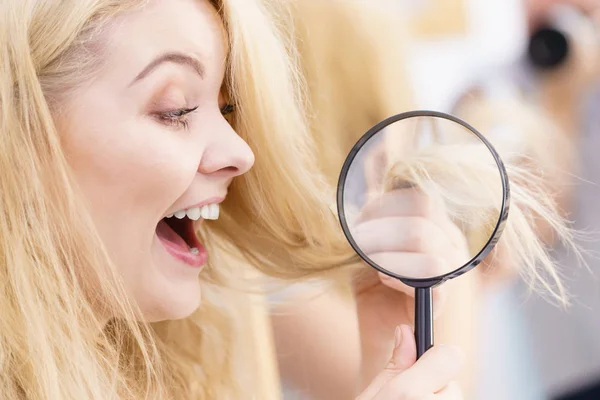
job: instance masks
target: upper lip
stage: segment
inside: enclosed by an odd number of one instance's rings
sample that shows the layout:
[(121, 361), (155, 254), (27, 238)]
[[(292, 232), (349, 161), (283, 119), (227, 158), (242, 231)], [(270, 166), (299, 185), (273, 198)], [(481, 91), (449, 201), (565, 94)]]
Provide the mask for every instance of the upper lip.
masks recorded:
[(222, 203), (225, 199), (225, 195), (220, 197), (214, 197), (204, 200), (201, 202), (194, 204), (175, 209), (171, 212), (167, 213), (167, 215), (171, 215), (177, 212), (182, 210), (186, 210), (194, 208), (199, 208), (209, 204), (218, 204)]

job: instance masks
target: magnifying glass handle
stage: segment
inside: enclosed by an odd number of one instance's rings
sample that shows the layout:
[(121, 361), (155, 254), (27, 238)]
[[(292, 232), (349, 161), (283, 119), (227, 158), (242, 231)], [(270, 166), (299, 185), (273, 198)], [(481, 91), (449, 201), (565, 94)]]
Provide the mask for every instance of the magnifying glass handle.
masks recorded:
[(415, 335), (417, 350), (417, 360), (428, 350), (433, 346), (433, 321), (432, 298), (432, 288), (428, 287), (429, 288), (416, 288), (415, 299)]

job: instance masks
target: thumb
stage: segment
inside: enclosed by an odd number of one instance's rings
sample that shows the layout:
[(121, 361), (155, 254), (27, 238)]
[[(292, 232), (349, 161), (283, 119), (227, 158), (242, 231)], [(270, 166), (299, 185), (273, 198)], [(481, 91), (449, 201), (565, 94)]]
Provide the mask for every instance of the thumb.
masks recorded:
[(364, 163), (364, 169), (367, 193), (373, 192), (374, 193), (381, 193), (387, 162), (385, 148), (383, 145), (385, 142), (381, 141), (366, 155)]
[(395, 343), (393, 352), (390, 360), (384, 370), (378, 375), (375, 378), (367, 388), (356, 400), (370, 400), (395, 376), (401, 373), (412, 366), (416, 361), (416, 342), (411, 328), (405, 325), (396, 328), (395, 335)]
[(416, 351), (416, 342), (411, 328), (405, 325), (397, 326), (395, 333), (395, 345), (392, 356), (385, 370), (396, 373), (401, 372), (411, 367), (416, 361), (417, 356)]

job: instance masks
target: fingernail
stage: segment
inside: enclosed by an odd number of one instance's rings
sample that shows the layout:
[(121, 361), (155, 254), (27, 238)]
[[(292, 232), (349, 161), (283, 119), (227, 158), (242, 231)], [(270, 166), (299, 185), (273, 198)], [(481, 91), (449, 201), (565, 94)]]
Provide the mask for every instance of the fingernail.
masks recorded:
[(400, 345), (402, 341), (402, 331), (400, 327), (398, 325), (395, 330), (394, 339), (395, 339), (395, 343), (394, 348), (397, 349)]

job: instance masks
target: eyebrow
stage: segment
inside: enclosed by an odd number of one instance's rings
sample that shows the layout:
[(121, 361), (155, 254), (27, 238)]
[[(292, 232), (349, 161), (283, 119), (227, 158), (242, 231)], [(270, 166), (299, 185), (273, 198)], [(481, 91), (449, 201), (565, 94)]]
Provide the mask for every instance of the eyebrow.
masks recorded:
[(203, 63), (196, 58), (182, 53), (165, 53), (155, 59), (140, 72), (129, 85), (130, 86), (146, 77), (161, 64), (170, 62), (190, 67), (203, 79), (205, 75), (205, 68)]

